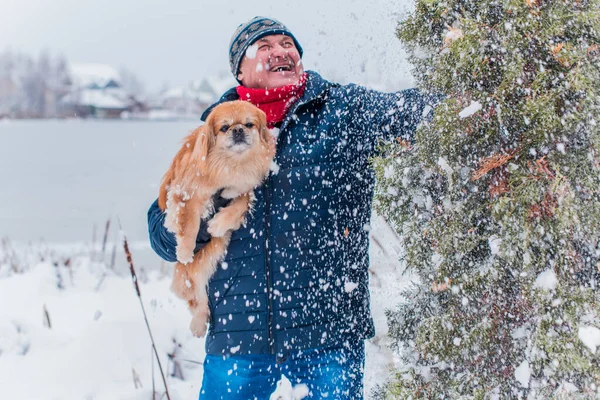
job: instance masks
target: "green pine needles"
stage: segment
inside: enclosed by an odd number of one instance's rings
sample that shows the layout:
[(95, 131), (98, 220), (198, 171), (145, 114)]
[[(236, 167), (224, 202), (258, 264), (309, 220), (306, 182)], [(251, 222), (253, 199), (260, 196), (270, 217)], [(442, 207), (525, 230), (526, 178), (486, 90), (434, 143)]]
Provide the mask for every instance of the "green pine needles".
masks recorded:
[(390, 330), (405, 366), (385, 388), (386, 397), (406, 399), (501, 399), (596, 398), (600, 392), (600, 308), (600, 0), (445, 0), (417, 0), (415, 11), (399, 26), (398, 35), (407, 48), (420, 88), (447, 96), (436, 108), (432, 119), (419, 127), (414, 143), (400, 142), (384, 149), (385, 155), (373, 161), (379, 179), (375, 207), (403, 234), (406, 267), (418, 278), (397, 309), (388, 313)]

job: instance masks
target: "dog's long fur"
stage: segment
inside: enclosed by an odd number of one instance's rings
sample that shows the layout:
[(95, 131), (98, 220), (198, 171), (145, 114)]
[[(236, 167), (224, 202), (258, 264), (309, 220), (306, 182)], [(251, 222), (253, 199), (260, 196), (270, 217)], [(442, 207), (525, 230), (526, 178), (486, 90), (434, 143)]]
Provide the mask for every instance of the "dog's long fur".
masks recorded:
[[(268, 174), (275, 152), (275, 141), (267, 129), (265, 113), (249, 103), (242, 101), (221, 103), (212, 110), (205, 124), (195, 130), (185, 139), (182, 147), (176, 155), (162, 182), (159, 197), (159, 206), (166, 214), (165, 225), (169, 231), (174, 232), (177, 240), (177, 259), (171, 288), (177, 296), (187, 301), (193, 316), (190, 328), (196, 337), (204, 336), (209, 315), (206, 285), (226, 251), (232, 231), (237, 229), (244, 223), (246, 214), (251, 207), (254, 188), (259, 185)], [(208, 223), (208, 231), (212, 237), (211, 241), (194, 255), (196, 240), (201, 220), (211, 212), (213, 195), (221, 190), (223, 197), (233, 199), (228, 206), (221, 209)], [(241, 137), (240, 128), (248, 146), (233, 139)]]

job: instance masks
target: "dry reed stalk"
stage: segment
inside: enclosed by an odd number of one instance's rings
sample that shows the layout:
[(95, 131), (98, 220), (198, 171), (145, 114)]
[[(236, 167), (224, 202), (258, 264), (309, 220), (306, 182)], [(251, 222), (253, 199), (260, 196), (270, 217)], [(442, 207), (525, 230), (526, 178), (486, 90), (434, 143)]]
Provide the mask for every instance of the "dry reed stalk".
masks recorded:
[(140, 379), (138, 374), (137, 373), (133, 367), (132, 370), (133, 381), (135, 389), (142, 388), (143, 388), (143, 386)]
[(93, 224), (92, 240), (91, 247), (91, 258), (94, 259), (95, 255), (95, 245), (96, 241), (97, 225), (95, 224)]
[(157, 394), (155, 384), (154, 362), (154, 357), (152, 347), (151, 349), (151, 366), (152, 386), (152, 400), (155, 400)]
[(52, 329), (52, 327), (49, 313), (45, 304), (43, 305), (44, 321), (45, 325), (49, 328), (47, 329)]
[(102, 246), (102, 250), (101, 255), (102, 253), (102, 259), (104, 259), (106, 246), (109, 232), (110, 228), (110, 224), (111, 222), (110, 218), (109, 218), (106, 223)]
[(73, 269), (71, 263), (71, 258), (67, 258), (64, 262), (64, 265), (67, 269), (69, 273), (69, 277), (72, 285), (74, 284), (74, 276)]
[(180, 378), (178, 379), (184, 380), (183, 370), (178, 360), (177, 353), (178, 349), (182, 346), (173, 338), (174, 347), (172, 352), (168, 354), (169, 359), (173, 364), (173, 369), (170, 375), (170, 376)]
[[(117, 247), (116, 243), (114, 243), (111, 257), (111, 261), (108, 267), (109, 269), (113, 271), (115, 270), (116, 256), (116, 251)], [(106, 278), (108, 274), (109, 273), (105, 270), (100, 280), (96, 286), (95, 289), (97, 291), (99, 290), (102, 284)]]
[(55, 268), (56, 277), (57, 283), (56, 281), (57, 288), (61, 290), (65, 289), (63, 277), (60, 271), (59, 264), (56, 260), (55, 262), (54, 260), (53, 265)]
[(115, 267), (116, 259), (116, 253), (117, 247), (116, 242), (113, 246), (113, 248), (111, 258), (111, 262), (109, 266), (110, 269), (114, 271)]
[[(138, 279), (132, 259), (127, 240), (123, 233), (123, 241), (124, 249), (127, 261), (130, 267), (130, 271), (133, 283), (140, 303), (144, 318), (151, 341), (154, 352), (159, 368), (162, 378), (165, 389), (166, 395), (168, 400), (171, 400), (168, 390), (168, 388), (165, 376), (162, 367), (150, 326), (147, 317), (143, 303), (139, 286)], [(119, 220), (119, 227), (122, 232), (121, 225)]]

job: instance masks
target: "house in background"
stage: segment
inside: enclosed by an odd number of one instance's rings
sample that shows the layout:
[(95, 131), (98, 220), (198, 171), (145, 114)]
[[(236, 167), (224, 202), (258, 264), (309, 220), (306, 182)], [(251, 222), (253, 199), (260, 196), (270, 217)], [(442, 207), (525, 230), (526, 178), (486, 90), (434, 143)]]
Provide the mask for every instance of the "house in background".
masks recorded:
[(69, 110), (75, 116), (79, 117), (110, 118), (121, 118), (123, 113), (127, 113), (143, 111), (145, 107), (143, 103), (138, 100), (123, 88), (118, 70), (110, 65), (102, 64), (74, 64), (69, 67), (72, 81), (72, 88), (70, 93), (61, 99), (62, 111)]
[(188, 85), (165, 89), (159, 93), (152, 103), (152, 115), (156, 116), (160, 115), (162, 119), (168, 119), (189, 118), (196, 119), (228, 89), (237, 85), (237, 83), (230, 73), (223, 73), (217, 76), (213, 76), (199, 80), (191, 81)]
[(227, 90), (238, 84), (228, 71), (216, 75), (191, 81), (186, 85), (178, 87), (168, 87), (158, 93), (144, 94), (142, 84), (132, 72), (105, 64), (69, 64), (63, 56), (51, 56), (45, 53), (36, 59), (20, 52), (0, 51), (0, 118), (118, 118), (163, 120), (192, 119), (197, 120), (205, 109), (215, 102)]

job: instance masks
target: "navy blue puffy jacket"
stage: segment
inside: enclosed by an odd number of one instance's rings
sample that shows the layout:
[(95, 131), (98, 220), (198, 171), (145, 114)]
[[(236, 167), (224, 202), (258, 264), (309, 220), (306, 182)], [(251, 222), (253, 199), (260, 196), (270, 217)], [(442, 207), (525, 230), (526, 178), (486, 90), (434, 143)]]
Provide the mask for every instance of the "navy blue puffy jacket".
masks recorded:
[[(233, 233), (226, 257), (210, 281), (208, 290), (211, 315), (205, 350), (209, 354), (274, 354), (283, 358), (292, 350), (340, 345), (374, 336), (374, 328), (369, 306), (368, 275), (369, 226), (374, 185), (374, 176), (367, 160), (373, 155), (378, 140), (400, 137), (410, 140), (419, 122), (429, 109), (427, 98), (414, 89), (385, 94), (352, 84), (343, 86), (326, 81), (316, 73), (309, 71), (306, 89), (301, 99), (294, 104), (281, 124), (275, 160), (279, 168), (257, 189), (254, 211), (248, 218), (246, 226)], [(164, 216), (155, 202), (147, 213), (152, 248), (167, 261), (175, 261), (175, 238), (163, 226)], [(198, 236), (198, 249), (210, 239), (203, 225)], [(218, 103), (238, 99), (237, 92), (233, 89), (224, 94)]]

